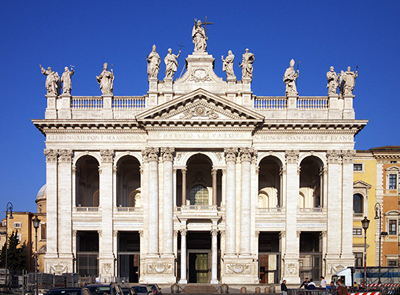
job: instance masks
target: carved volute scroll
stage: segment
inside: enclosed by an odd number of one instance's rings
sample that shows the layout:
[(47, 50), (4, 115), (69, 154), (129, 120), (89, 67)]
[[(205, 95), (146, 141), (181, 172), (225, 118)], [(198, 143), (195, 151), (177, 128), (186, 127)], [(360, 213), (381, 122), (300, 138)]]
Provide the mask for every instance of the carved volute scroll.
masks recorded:
[(285, 156), (286, 160), (286, 164), (297, 164), (298, 159), (299, 155), (299, 151), (297, 150), (287, 150)]
[(100, 154), (102, 158), (102, 162), (105, 163), (111, 163), (113, 162), (114, 152), (113, 150), (102, 150), (101, 149)]
[(246, 148), (241, 148), (240, 151), (241, 161), (244, 162), (251, 162), (253, 158), (253, 157), (256, 153), (254, 149), (253, 148), (249, 148), (245, 147)]
[(167, 148), (161, 148), (161, 152), (163, 160), (164, 161), (173, 161), (175, 149), (170, 147), (165, 147)]
[(236, 148), (225, 148), (224, 150), (226, 162), (231, 161), (232, 161), (236, 162), (236, 158), (238, 151), (238, 149)]
[(159, 153), (159, 148), (149, 147), (150, 148), (146, 148), (143, 152), (142, 150), (142, 155), (145, 161), (149, 161), (147, 162), (154, 161), (158, 161)]
[(58, 153), (57, 150), (50, 149), (46, 149), (45, 148), (44, 153), (46, 157), (46, 162), (56, 162), (57, 160)]

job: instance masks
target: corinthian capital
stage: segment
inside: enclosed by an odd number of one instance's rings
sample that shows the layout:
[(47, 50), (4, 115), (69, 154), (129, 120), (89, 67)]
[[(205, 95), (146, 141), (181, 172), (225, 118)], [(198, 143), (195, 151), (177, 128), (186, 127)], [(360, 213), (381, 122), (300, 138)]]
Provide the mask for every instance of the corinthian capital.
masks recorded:
[(353, 161), (354, 156), (356, 155), (356, 151), (354, 150), (344, 150), (343, 152), (342, 150), (343, 162), (346, 163), (351, 164)]
[(326, 156), (327, 156), (328, 164), (338, 164), (340, 161), (340, 157), (341, 155), (339, 151), (335, 150), (328, 150)]
[(299, 151), (297, 150), (287, 150), (285, 155), (286, 159), (286, 163), (289, 164), (296, 164), (298, 160), (299, 155)]
[(241, 148), (240, 151), (241, 161), (244, 162), (248, 162), (252, 161), (253, 156), (254, 156), (258, 153), (252, 148), (244, 147), (246, 148)]
[(46, 162), (56, 162), (57, 160), (58, 153), (57, 150), (50, 149), (46, 149), (45, 148), (44, 153), (46, 157)]
[(102, 162), (104, 163), (108, 162), (106, 163), (111, 163), (113, 162), (114, 152), (113, 150), (102, 150), (101, 149), (100, 154), (102, 158)]
[(236, 157), (238, 152), (238, 149), (236, 148), (225, 148), (224, 151), (226, 162), (231, 161), (236, 161)]
[(142, 151), (143, 160), (144, 159), (146, 161), (158, 161), (159, 152), (159, 148), (149, 147)]
[(71, 162), (72, 157), (73, 153), (72, 150), (59, 150), (58, 153), (60, 161), (61, 162), (67, 162), (65, 163)]
[(167, 148), (161, 148), (161, 152), (163, 160), (164, 161), (173, 161), (175, 149), (170, 147), (165, 147)]

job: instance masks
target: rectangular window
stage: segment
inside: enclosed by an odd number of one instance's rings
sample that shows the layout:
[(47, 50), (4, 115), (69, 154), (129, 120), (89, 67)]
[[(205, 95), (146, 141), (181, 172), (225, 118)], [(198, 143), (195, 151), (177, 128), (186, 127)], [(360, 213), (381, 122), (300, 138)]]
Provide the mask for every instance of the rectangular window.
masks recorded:
[(360, 228), (353, 228), (353, 235), (362, 235), (362, 229)]
[(353, 171), (363, 171), (363, 164), (359, 163), (354, 163), (353, 166)]
[(397, 220), (389, 220), (389, 235), (396, 235), (397, 233)]
[(387, 262), (388, 266), (397, 267), (398, 265), (397, 260), (388, 260)]
[(14, 222), (14, 228), (17, 228), (15, 229), (19, 228), (18, 229), (21, 228), (21, 222)]
[(355, 260), (355, 265), (356, 267), (360, 267), (363, 266), (363, 253), (361, 252), (356, 252), (355, 254), (354, 252)]
[(397, 163), (397, 161), (390, 161), (390, 163), (395, 164), (393, 163)]
[(40, 239), (42, 240), (46, 240), (46, 224), (40, 224)]
[(390, 174), (389, 177), (389, 189), (397, 189), (397, 175), (395, 174)]

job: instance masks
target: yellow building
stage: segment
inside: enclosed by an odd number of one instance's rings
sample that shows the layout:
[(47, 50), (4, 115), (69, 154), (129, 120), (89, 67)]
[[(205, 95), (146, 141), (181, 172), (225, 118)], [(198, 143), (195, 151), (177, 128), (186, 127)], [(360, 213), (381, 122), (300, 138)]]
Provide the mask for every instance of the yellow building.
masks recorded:
[[(46, 196), (45, 185), (39, 192), (36, 200), (38, 213), (24, 212), (12, 211), (12, 217), (9, 212), (8, 217), (7, 233), (9, 237), (14, 232), (16, 232), (21, 245), (25, 244), (27, 249), (26, 254), (26, 267), (28, 272), (34, 272), (35, 235), (35, 229), (32, 221), (36, 215), (40, 221), (40, 225), (37, 231), (38, 266), (38, 270), (39, 272), (43, 271), (43, 257), (46, 251)], [(6, 220), (5, 217), (2, 221), (2, 231), (6, 229)], [(4, 234), (2, 236), (0, 242), (2, 246), (6, 239)]]
[[(400, 160), (400, 146), (386, 146), (382, 147), (372, 148), (366, 151), (362, 150), (357, 151), (354, 161), (353, 186), (353, 252), (355, 256), (355, 266), (363, 266), (364, 238), (364, 231), (362, 228), (361, 221), (366, 215), (370, 222), (367, 232), (367, 266), (379, 266), (379, 250), (381, 251), (381, 266), (398, 266), (400, 249), (399, 230), (400, 199), (399, 190)], [(381, 248), (379, 249), (379, 237), (381, 237)]]

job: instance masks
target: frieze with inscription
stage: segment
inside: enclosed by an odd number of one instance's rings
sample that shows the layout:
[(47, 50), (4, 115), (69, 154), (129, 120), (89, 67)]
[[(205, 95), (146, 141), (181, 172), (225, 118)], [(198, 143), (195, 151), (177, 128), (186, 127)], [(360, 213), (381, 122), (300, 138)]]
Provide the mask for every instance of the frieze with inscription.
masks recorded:
[(51, 141), (66, 142), (107, 142), (114, 141), (112, 142), (118, 141), (122, 142), (131, 141), (138, 141), (145, 142), (147, 137), (145, 134), (47, 134), (46, 138), (47, 142)]
[(287, 134), (274, 135), (268, 134), (257, 134), (253, 137), (254, 142), (262, 142), (266, 141), (273, 142), (353, 142), (353, 135), (321, 135), (293, 134), (295, 135)]

